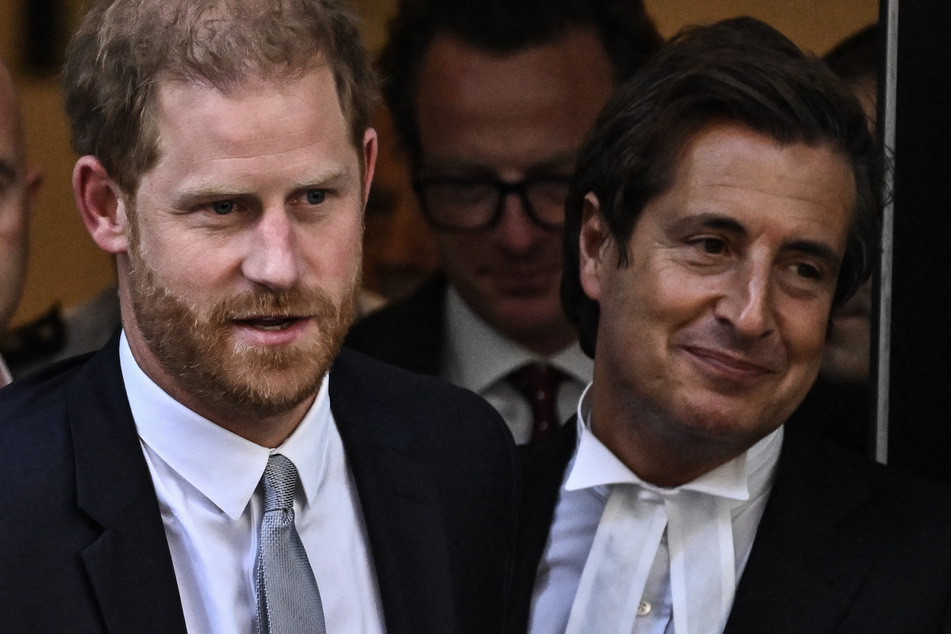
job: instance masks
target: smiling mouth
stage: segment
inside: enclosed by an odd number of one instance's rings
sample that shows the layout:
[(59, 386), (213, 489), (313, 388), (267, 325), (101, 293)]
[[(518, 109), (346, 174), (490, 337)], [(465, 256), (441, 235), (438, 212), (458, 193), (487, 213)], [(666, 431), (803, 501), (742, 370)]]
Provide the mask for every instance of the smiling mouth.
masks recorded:
[(750, 376), (771, 374), (774, 372), (771, 368), (756, 362), (718, 351), (704, 348), (687, 347), (685, 350), (705, 363), (718, 368), (728, 373), (733, 373)]

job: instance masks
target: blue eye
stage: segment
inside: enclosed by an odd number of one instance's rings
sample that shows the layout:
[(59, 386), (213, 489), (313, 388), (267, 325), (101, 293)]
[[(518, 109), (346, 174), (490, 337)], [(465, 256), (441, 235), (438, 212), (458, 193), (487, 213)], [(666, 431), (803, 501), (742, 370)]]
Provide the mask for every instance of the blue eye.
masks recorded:
[(212, 204), (212, 208), (215, 213), (219, 215), (226, 215), (234, 211), (235, 207), (234, 201), (225, 200), (223, 201), (217, 201)]
[(314, 189), (306, 191), (306, 199), (308, 204), (316, 205), (321, 204), (325, 200), (326, 196), (326, 191), (322, 190)]

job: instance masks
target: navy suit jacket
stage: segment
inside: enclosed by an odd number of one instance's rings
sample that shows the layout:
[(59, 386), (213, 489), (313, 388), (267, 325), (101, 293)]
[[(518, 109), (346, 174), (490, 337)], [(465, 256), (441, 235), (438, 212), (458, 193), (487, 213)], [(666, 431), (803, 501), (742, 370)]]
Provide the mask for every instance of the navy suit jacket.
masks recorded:
[[(839, 448), (808, 430), (787, 427), (774, 483), (725, 629), (726, 634), (820, 634), (824, 633), (895, 634), (951, 632), (951, 499), (948, 490), (880, 466)], [(561, 481), (576, 444), (576, 423), (569, 421), (547, 447), (546, 466), (525, 482), (525, 507), (520, 523), (509, 631), (522, 633), (526, 628), (536, 571), (547, 540)]]
[[(184, 617), (157, 500), (124, 391), (115, 338), (96, 354), (63, 362), (0, 391), (0, 632), (58, 632), (185, 633)], [(516, 466), (511, 439), (499, 416), (475, 395), (426, 377), (414, 376), (344, 349), (330, 374), (330, 400), (359, 496), (388, 632), (501, 632), (511, 570), (517, 489)]]

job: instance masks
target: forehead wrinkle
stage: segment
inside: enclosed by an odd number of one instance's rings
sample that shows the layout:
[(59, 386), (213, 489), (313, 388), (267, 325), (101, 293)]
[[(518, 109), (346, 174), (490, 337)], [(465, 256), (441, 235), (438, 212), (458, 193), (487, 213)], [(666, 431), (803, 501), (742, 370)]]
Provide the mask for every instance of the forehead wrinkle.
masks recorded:
[[(694, 173), (693, 166), (686, 168), (690, 173), (687, 181), (690, 186), (722, 191), (740, 190), (782, 200), (802, 202), (827, 208), (830, 202), (820, 195), (821, 188), (813, 178), (815, 174), (808, 175), (805, 164), (798, 162), (792, 166), (796, 169), (790, 170), (789, 162), (778, 155), (768, 162), (776, 168), (768, 171), (766, 180), (750, 178), (747, 167), (734, 160), (724, 163), (721, 168), (714, 173)], [(845, 196), (848, 200), (847, 211), (851, 211), (856, 195), (854, 188), (854, 175), (846, 162), (842, 166), (846, 168), (851, 186)]]

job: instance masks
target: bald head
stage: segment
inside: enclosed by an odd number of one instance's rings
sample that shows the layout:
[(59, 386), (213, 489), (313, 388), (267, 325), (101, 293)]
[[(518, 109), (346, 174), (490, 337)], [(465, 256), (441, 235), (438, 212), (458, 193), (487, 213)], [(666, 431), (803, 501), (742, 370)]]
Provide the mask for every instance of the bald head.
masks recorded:
[(29, 208), (39, 180), (38, 173), (27, 171), (23, 126), (11, 76), (7, 68), (0, 61), (0, 333), (4, 330), (13, 314), (21, 293), (26, 271), (27, 249), (27, 231)]

